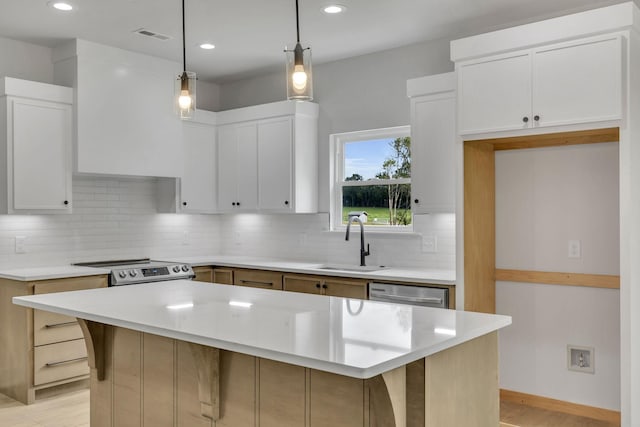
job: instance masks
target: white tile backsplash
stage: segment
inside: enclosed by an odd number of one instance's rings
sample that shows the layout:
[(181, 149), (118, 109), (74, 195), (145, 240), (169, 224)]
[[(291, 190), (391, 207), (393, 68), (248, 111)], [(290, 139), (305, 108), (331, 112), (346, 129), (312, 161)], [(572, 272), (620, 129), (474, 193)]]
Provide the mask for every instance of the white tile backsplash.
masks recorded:
[[(156, 214), (156, 180), (152, 178), (121, 178), (82, 176), (73, 176), (73, 213), (69, 215), (0, 215), (0, 268), (43, 266), (102, 259), (119, 259), (139, 257), (165, 258), (216, 254), (258, 256), (316, 262), (359, 263), (359, 230), (355, 229), (349, 242), (345, 241), (343, 232), (330, 232), (328, 214), (273, 215), (244, 214), (226, 215)], [(452, 213), (414, 216), (414, 233), (398, 235), (392, 234), (365, 233), (366, 241), (371, 247), (371, 256), (367, 257), (367, 264), (440, 269), (455, 269), (455, 219)], [(423, 253), (422, 248), (422, 235), (436, 235), (438, 243), (438, 253)], [(26, 236), (26, 253), (15, 254), (15, 236)]]

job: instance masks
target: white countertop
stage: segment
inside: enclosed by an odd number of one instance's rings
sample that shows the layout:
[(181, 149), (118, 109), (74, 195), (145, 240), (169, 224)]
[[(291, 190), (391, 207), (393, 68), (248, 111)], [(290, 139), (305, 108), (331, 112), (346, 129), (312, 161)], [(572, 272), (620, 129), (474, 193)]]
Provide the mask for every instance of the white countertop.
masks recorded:
[(344, 269), (337, 268), (329, 270), (318, 268), (327, 263), (257, 258), (241, 256), (227, 256), (214, 255), (210, 256), (188, 257), (177, 257), (168, 258), (167, 261), (186, 263), (196, 266), (222, 266), (240, 268), (247, 268), (297, 273), (382, 280), (429, 284), (455, 285), (455, 270), (444, 270), (396, 267), (388, 267), (374, 271), (355, 271), (351, 268), (357, 269), (358, 265), (334, 265), (338, 267), (344, 267)]
[[(512, 324), (509, 316), (496, 315), (359, 300), (213, 284), (182, 280), (13, 298), (16, 304), (181, 340), (358, 378), (369, 378)], [(252, 305), (243, 308), (242, 303)]]
[(60, 278), (77, 277), (99, 275), (106, 275), (110, 273), (110, 269), (100, 268), (84, 267), (69, 265), (61, 266), (38, 267), (28, 268), (24, 268), (0, 270), (0, 278), (22, 281), (34, 281)]
[[(455, 270), (443, 270), (397, 267), (388, 267), (374, 271), (357, 271), (358, 265), (331, 265), (336, 268), (330, 270), (319, 268), (326, 264), (315, 262), (294, 261), (240, 256), (210, 255), (212, 256), (182, 257), (156, 257), (157, 260), (191, 264), (193, 266), (214, 266), (257, 269), (306, 274), (358, 278), (386, 281), (394, 281), (426, 284), (455, 285)], [(71, 277), (87, 276), (111, 273), (109, 268), (97, 268), (68, 265), (57, 266), (23, 268), (0, 270), (0, 278), (22, 281), (32, 281)]]

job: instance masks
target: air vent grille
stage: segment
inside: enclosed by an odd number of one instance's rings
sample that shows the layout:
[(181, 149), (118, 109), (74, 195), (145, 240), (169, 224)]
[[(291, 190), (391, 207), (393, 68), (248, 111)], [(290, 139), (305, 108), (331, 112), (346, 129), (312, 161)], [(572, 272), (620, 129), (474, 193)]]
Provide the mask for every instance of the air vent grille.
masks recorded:
[(162, 41), (166, 41), (172, 39), (172, 37), (143, 28), (139, 28), (141, 29), (134, 30), (133, 32), (146, 37), (151, 37)]

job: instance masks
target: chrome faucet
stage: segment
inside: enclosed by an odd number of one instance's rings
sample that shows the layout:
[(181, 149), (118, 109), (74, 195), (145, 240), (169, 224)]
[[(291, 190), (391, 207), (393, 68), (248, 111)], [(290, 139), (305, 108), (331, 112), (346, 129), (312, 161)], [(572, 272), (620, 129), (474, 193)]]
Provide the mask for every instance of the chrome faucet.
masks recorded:
[(360, 226), (361, 239), (360, 258), (360, 266), (365, 266), (365, 257), (370, 255), (369, 248), (369, 244), (367, 244), (367, 248), (365, 252), (364, 235), (364, 226), (362, 220), (356, 215), (349, 215), (348, 220), (345, 239), (347, 241), (349, 241), (350, 228), (352, 221), (357, 221)]

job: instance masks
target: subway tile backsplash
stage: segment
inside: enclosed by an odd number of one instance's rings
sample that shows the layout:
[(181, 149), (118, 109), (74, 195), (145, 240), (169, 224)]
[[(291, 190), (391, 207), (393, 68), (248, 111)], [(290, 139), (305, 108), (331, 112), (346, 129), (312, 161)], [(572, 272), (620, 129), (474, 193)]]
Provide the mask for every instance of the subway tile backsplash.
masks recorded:
[[(102, 259), (119, 259), (141, 257), (164, 258), (207, 255), (237, 255), (258, 256), (316, 262), (359, 263), (359, 233), (356, 229), (349, 242), (345, 241), (343, 232), (329, 232), (329, 214), (271, 215), (254, 214), (214, 215), (156, 214), (156, 180), (152, 178), (122, 178), (83, 176), (73, 176), (73, 213), (69, 215), (0, 215), (0, 268), (10, 268), (55, 265)], [(414, 233), (402, 235), (366, 233), (366, 241), (371, 245), (371, 256), (367, 257), (367, 264), (442, 269), (455, 269), (455, 219), (452, 213), (414, 216)], [(438, 251), (434, 253), (423, 252), (422, 235), (436, 235)], [(15, 236), (25, 236), (25, 253), (15, 253)]]

